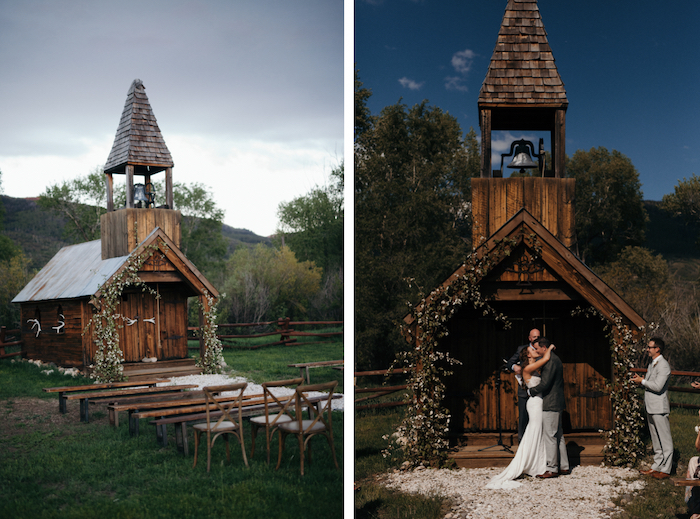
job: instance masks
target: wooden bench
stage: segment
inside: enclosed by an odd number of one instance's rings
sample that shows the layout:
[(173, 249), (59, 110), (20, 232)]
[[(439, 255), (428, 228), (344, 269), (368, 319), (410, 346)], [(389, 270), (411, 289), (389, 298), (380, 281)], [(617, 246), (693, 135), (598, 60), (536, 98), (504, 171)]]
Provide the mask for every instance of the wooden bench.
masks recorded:
[(300, 377), (305, 378), (305, 383), (310, 384), (309, 372), (309, 368), (327, 367), (340, 366), (344, 366), (344, 360), (336, 360), (334, 361), (324, 361), (292, 364), (288, 364), (288, 367), (292, 367), (300, 369)]
[[(187, 424), (192, 424), (206, 421), (206, 412), (196, 412), (196, 413), (173, 415), (158, 418), (148, 423), (156, 427), (156, 441), (159, 446), (164, 447), (168, 445), (167, 432), (167, 424), (173, 424), (175, 428), (175, 436), (177, 449), (185, 455), (189, 455), (188, 441), (187, 436)], [(265, 413), (265, 408), (264, 403), (251, 404), (243, 406), (241, 412), (242, 416), (247, 418)], [(325, 400), (328, 395), (318, 395), (309, 398), (310, 403), (317, 403)], [(268, 410), (274, 410), (281, 406), (276, 403), (268, 403)], [(221, 416), (221, 411), (210, 412), (210, 418), (217, 418)], [(343, 398), (344, 394), (333, 394), (333, 400)], [(295, 396), (290, 393), (289, 398)], [(285, 403), (288, 400), (280, 400)]]
[[(206, 409), (206, 401), (203, 396), (202, 398), (187, 402), (154, 402), (146, 406), (141, 406), (137, 409), (129, 410), (129, 427), (131, 436), (138, 436), (140, 419), (145, 418), (157, 418), (190, 414), (205, 413)], [(264, 403), (262, 394), (254, 395), (243, 395), (247, 405), (251, 406)], [(219, 398), (218, 401), (225, 402), (235, 400), (239, 397), (231, 396), (230, 398), (226, 397)]]
[(55, 387), (43, 388), (43, 391), (49, 393), (58, 392), (59, 404), (59, 410), (62, 414), (66, 414), (66, 393), (94, 391), (99, 390), (108, 390), (120, 388), (139, 387), (154, 387), (159, 383), (167, 383), (171, 379), (156, 379), (154, 380), (148, 380), (137, 382), (124, 382), (102, 383), (86, 385), (82, 385), (59, 387)]
[(106, 400), (110, 403), (117, 403), (122, 399), (137, 395), (150, 395), (177, 392), (181, 392), (188, 389), (193, 389), (199, 386), (195, 384), (188, 384), (184, 385), (151, 387), (139, 387), (78, 393), (66, 395), (65, 400), (80, 400), (80, 420), (89, 424), (89, 406), (90, 402), (101, 401)]
[[(108, 407), (110, 419), (110, 424), (118, 427), (119, 423), (119, 412), (127, 411), (129, 415), (129, 423), (131, 423), (131, 417), (133, 413), (144, 412), (151, 410), (161, 410), (199, 405), (205, 405), (206, 399), (203, 391), (199, 390), (173, 395), (157, 395), (142, 397), (125, 398), (116, 403), (109, 404)], [(260, 394), (252, 394), (248, 395), (243, 395), (243, 400), (260, 399), (264, 395)], [(224, 397), (221, 401), (228, 401)], [(232, 400), (238, 397), (231, 397)]]

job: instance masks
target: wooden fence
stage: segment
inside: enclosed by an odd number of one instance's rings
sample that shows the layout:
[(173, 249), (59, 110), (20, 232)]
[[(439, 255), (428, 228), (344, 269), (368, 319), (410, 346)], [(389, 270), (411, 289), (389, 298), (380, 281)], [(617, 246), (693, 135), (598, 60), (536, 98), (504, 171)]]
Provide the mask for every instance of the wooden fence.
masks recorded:
[[(298, 342), (298, 337), (322, 337), (326, 338), (341, 335), (345, 332), (325, 332), (299, 331), (295, 327), (318, 325), (334, 326), (343, 325), (344, 321), (291, 321), (290, 318), (281, 318), (275, 321), (248, 323), (218, 324), (219, 331), (234, 328), (261, 327), (276, 326), (276, 330), (251, 334), (216, 334), (220, 340), (227, 339), (241, 339), (271, 336), (279, 336), (280, 340), (262, 344), (250, 346), (236, 346), (223, 343), (223, 348), (240, 349), (257, 349), (268, 346), (277, 345), (300, 345), (309, 343), (307, 342)], [(199, 339), (199, 331), (200, 327), (188, 327), (189, 338), (194, 339)], [(189, 346), (190, 349), (199, 349), (201, 346)]]
[[(669, 392), (689, 393), (700, 394), (700, 389), (689, 387), (671, 386), (667, 388)], [(700, 373), (696, 372), (676, 371), (671, 370), (671, 376), (687, 377), (696, 378), (700, 378)], [(695, 409), (700, 409), (700, 405), (696, 404), (690, 404), (675, 402), (670, 402), (671, 407)], [(643, 368), (631, 368), (630, 372), (642, 374), (646, 373), (647, 369)]]
[[(6, 347), (21, 346), (22, 343), (19, 329), (7, 330), (5, 326), (0, 326), (0, 359), (23, 355), (21, 351), (7, 353), (5, 349)], [(17, 336), (18, 340), (15, 340), (15, 336)]]
[[(407, 385), (368, 387), (365, 388), (359, 387), (355, 383), (354, 394), (373, 393), (371, 394), (354, 400), (354, 409), (357, 410), (399, 406), (411, 403), (406, 400), (363, 404), (365, 405), (356, 405), (360, 402), (365, 402), (405, 390)], [(355, 381), (357, 381), (357, 377), (372, 376), (386, 376), (389, 370), (373, 370), (375, 371), (354, 372)], [(407, 373), (409, 370), (400, 369), (392, 370), (392, 374), (398, 374)]]

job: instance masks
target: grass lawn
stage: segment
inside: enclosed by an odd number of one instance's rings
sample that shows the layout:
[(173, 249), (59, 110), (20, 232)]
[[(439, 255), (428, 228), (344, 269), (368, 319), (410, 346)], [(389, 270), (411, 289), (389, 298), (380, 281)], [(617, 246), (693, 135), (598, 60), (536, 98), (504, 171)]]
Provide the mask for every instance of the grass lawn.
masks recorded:
[[(266, 464), (264, 436), (259, 435), (254, 460), (249, 458), (250, 468), (245, 468), (239, 446), (231, 439), (231, 463), (226, 463), (225, 443), (218, 440), (213, 449), (211, 474), (206, 472), (206, 449), (193, 470), (193, 453), (186, 457), (174, 447), (174, 430), (169, 430), (169, 445), (163, 449), (156, 444), (154, 428), (144, 419), (140, 426), (141, 436), (131, 438), (125, 419), (117, 429), (109, 425), (105, 406), (98, 404), (91, 413), (91, 423), (85, 424), (78, 420), (78, 401), (68, 401), (68, 414), (59, 414), (56, 394), (43, 394), (42, 387), (90, 383), (84, 379), (74, 379), (54, 373), (47, 375), (30, 363), (2, 360), (0, 367), (0, 517), (33, 518), (173, 518), (227, 518), (339, 518), (343, 516), (343, 412), (333, 412), (334, 439), (340, 470), (335, 469), (327, 442), (322, 438), (312, 439), (314, 463), (306, 465), (304, 478), (299, 473), (299, 449), (295, 438), (288, 438), (280, 471), (275, 471), (278, 443), (276, 434), (272, 442), (271, 465)], [(244, 376), (256, 383), (299, 375), (297, 369), (285, 367), (287, 363), (342, 359), (342, 340), (330, 343), (296, 347), (276, 346), (253, 351), (225, 350), (225, 359), (236, 375)], [(311, 372), (312, 382), (342, 379), (342, 371), (317, 369)], [(244, 433), (247, 454), (250, 458), (250, 429), (246, 422)], [(193, 450), (192, 431), (189, 427), (189, 442)]]

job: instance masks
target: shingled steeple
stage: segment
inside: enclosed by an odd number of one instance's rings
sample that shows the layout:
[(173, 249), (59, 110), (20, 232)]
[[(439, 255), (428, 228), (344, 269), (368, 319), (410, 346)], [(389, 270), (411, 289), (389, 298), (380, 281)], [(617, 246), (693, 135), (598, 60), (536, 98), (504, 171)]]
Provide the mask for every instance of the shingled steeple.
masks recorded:
[(565, 115), (568, 104), (565, 88), (556, 66), (536, 0), (509, 0), (506, 8), (489, 68), (481, 88), (478, 103), (482, 136), (482, 177), (491, 177), (491, 130), (537, 131), (551, 131), (552, 140), (553, 172), (548, 173), (559, 178), (564, 177), (564, 149)]
[(141, 174), (149, 168), (152, 174), (174, 166), (172, 158), (161, 133), (149, 102), (143, 83), (140, 79), (135, 79), (130, 87), (112, 148), (104, 168), (105, 173), (125, 173), (126, 164), (135, 165), (135, 174)]
[(135, 79), (130, 86), (111, 152), (104, 167), (108, 183), (108, 211), (113, 211), (112, 186), (112, 174), (126, 174), (127, 208), (133, 207), (133, 175), (144, 175), (144, 184), (149, 184), (151, 175), (162, 171), (166, 171), (166, 206), (173, 208), (172, 191), (172, 173), (173, 161), (159, 128), (145, 91), (145, 87), (140, 79)]

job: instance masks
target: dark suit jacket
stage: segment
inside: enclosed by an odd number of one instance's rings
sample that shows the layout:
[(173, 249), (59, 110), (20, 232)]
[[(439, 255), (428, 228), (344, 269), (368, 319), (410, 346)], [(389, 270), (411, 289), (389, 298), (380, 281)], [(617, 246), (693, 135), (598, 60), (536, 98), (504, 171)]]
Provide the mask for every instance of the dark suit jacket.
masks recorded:
[(550, 361), (545, 364), (542, 370), (541, 381), (539, 385), (530, 389), (530, 395), (533, 396), (541, 395), (543, 399), (543, 411), (556, 412), (564, 411), (565, 407), (563, 372), (563, 366), (561, 361), (555, 353), (551, 353)]
[[(514, 364), (520, 365), (520, 355), (523, 349), (529, 346), (529, 343), (517, 347), (515, 354), (507, 361), (507, 366), (510, 370)], [(527, 388), (519, 385), (518, 388), (518, 396), (527, 398), (528, 394), (527, 393)]]

